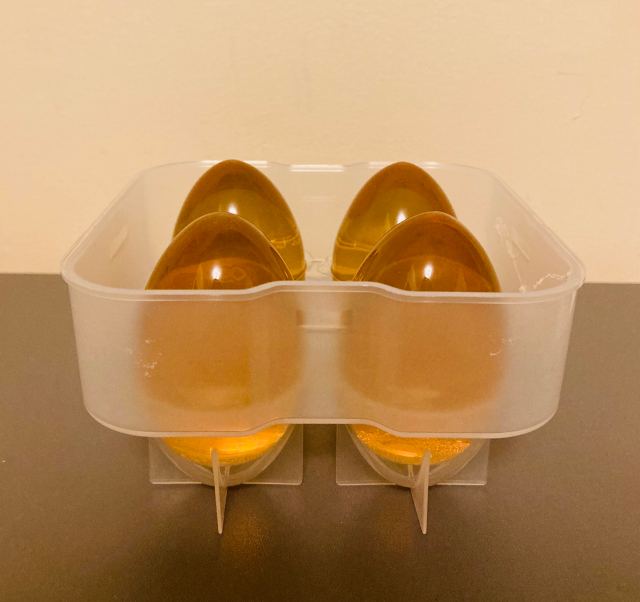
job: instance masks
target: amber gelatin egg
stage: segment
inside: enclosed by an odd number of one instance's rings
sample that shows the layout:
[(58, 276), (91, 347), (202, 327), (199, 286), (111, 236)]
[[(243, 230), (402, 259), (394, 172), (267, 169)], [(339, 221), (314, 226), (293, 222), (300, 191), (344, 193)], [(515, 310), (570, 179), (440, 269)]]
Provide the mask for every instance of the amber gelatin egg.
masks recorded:
[[(501, 289), (495, 271), (485, 251), (473, 235), (458, 220), (442, 212), (428, 212), (409, 218), (389, 231), (367, 257), (356, 274), (354, 281), (373, 281), (406, 290), (421, 291), (496, 292)], [(471, 442), (466, 439), (406, 438), (392, 435), (379, 428), (365, 425), (352, 425), (352, 429), (362, 443), (381, 457), (402, 464), (420, 464), (426, 451), (430, 451), (432, 464), (448, 460), (463, 452)], [(454, 365), (450, 370), (445, 361), (444, 369), (429, 377), (423, 376), (427, 367), (416, 357), (415, 346), (408, 345), (406, 352), (402, 346), (396, 350), (397, 362), (392, 366), (383, 364), (376, 372), (378, 376), (388, 370), (388, 380), (402, 373), (401, 381), (409, 388), (426, 389), (443, 378), (447, 381), (452, 378), (459, 380), (461, 390), (488, 388), (494, 378), (490, 369), (476, 370), (480, 376), (458, 374)], [(454, 353), (453, 357), (464, 358), (463, 354), (456, 350), (465, 341), (453, 341), (446, 353)], [(489, 315), (491, 322), (499, 322)], [(427, 355), (418, 354), (426, 361)], [(454, 325), (450, 332), (457, 332)], [(465, 387), (466, 378), (470, 384)], [(449, 385), (442, 382), (443, 388)]]
[[(206, 214), (194, 220), (177, 234), (159, 260), (148, 281), (147, 289), (211, 290), (220, 289), (243, 289), (278, 280), (292, 280), (290, 271), (278, 253), (263, 234), (254, 226), (242, 218), (230, 213), (218, 212)], [(235, 328), (233, 333), (218, 338), (211, 332), (211, 354), (198, 350), (196, 342), (181, 338), (181, 332), (167, 339), (174, 347), (165, 342), (155, 362), (165, 361), (163, 365), (156, 367), (152, 375), (157, 381), (157, 388), (167, 391), (171, 383), (187, 381), (196, 393), (185, 397), (198, 400), (198, 386), (204, 398), (209, 396), (207, 387), (212, 383), (232, 391), (246, 389), (248, 343), (240, 332), (242, 328)], [(211, 453), (215, 448), (223, 464), (238, 464), (254, 460), (276, 444), (287, 430), (285, 425), (274, 425), (251, 435), (235, 437), (171, 437), (163, 439), (171, 450), (192, 461), (205, 466), (211, 466)], [(175, 331), (197, 330), (197, 324), (191, 324), (191, 314), (195, 320), (200, 315), (197, 309), (185, 316), (184, 312), (172, 314), (171, 304), (159, 304), (159, 313), (148, 325), (153, 332), (163, 331), (169, 328)], [(228, 345), (223, 370), (215, 371), (216, 346)]]
[(435, 180), (425, 171), (416, 165), (405, 162), (396, 162), (380, 170), (368, 180), (356, 195), (344, 217), (335, 240), (332, 264), (332, 276), (338, 280), (352, 280), (365, 257), (390, 229), (407, 219), (426, 211), (440, 211), (455, 217), (455, 212), (447, 196)]
[(175, 225), (174, 236), (196, 219), (208, 213), (225, 212), (237, 215), (247, 220), (260, 230), (283, 258), (294, 279), (304, 279), (306, 265), (302, 240), (297, 224), (287, 203), (280, 192), (266, 175), (248, 163), (236, 160), (225, 160), (214, 165), (199, 178), (185, 199)]

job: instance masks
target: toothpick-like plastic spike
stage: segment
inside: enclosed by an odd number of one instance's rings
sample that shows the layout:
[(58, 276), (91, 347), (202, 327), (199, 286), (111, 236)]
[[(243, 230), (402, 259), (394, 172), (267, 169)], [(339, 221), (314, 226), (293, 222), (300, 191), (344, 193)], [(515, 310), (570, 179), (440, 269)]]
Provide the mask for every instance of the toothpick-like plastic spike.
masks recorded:
[(211, 455), (212, 465), (212, 469), (214, 480), (214, 494), (216, 511), (217, 527), (218, 533), (222, 534), (223, 530), (224, 518), (227, 494), (227, 479), (229, 472), (229, 466), (221, 467), (217, 451), (213, 450)]
[(422, 533), (426, 535), (427, 529), (428, 499), (429, 482), (430, 462), (431, 456), (428, 450), (424, 456), (420, 468), (416, 477), (415, 485), (411, 489), (411, 493)]

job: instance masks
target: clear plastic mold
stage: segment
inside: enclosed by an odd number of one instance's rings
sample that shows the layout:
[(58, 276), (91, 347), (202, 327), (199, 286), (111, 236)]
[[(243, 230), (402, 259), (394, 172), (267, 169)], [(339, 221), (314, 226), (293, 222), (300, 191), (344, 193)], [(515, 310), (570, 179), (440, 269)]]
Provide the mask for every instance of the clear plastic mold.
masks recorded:
[(84, 399), (87, 410), (98, 422), (121, 432), (146, 437), (249, 434), (274, 423), (370, 424), (402, 436), (464, 437), (479, 440), (513, 436), (532, 431), (552, 418), (558, 405), (576, 293), (585, 276), (580, 262), (500, 180), (483, 170), (455, 165), (421, 163), (447, 193), (460, 220), (471, 230), (490, 256), (503, 288), (501, 293), (425, 293), (400, 290), (376, 283), (332, 282), (330, 275), (332, 246), (340, 221), (359, 187), (385, 163), (342, 165), (285, 165), (259, 161), (251, 162), (273, 181), (289, 204), (297, 220), (305, 246), (308, 267), (305, 281), (273, 282), (252, 289), (213, 291), (147, 291), (143, 288), (153, 266), (168, 243), (182, 202), (196, 179), (215, 161), (165, 165), (142, 172), (96, 221), (65, 258), (61, 271), (69, 286)]

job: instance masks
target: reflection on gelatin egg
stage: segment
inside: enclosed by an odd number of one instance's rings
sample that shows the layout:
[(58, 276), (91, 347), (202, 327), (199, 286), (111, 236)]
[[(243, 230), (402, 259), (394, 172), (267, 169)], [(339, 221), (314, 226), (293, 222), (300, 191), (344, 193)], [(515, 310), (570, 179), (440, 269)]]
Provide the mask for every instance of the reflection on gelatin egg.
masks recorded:
[(429, 211), (440, 211), (455, 217), (455, 213), (447, 197), (436, 181), (425, 171), (416, 165), (405, 162), (398, 162), (385, 167), (370, 178), (359, 191), (350, 206), (342, 222), (335, 241), (332, 266), (333, 277), (338, 280), (351, 280), (367, 255), (389, 230), (403, 221), (421, 213)]
[(405, 438), (392, 435), (376, 427), (365, 425), (353, 425), (353, 429), (360, 442), (381, 457), (397, 463), (420, 465), (425, 452), (429, 451), (431, 455), (430, 464), (434, 465), (450, 459), (462, 452), (470, 445), (470, 441), (465, 439), (421, 438)]
[(291, 280), (291, 274), (280, 255), (257, 228), (241, 217), (228, 213), (219, 212), (206, 214), (192, 222), (173, 239), (157, 263), (147, 283), (147, 289), (198, 289), (202, 290), (223, 289), (243, 289), (278, 280)]
[(164, 440), (174, 452), (202, 466), (211, 467), (211, 457), (213, 450), (217, 452), (220, 463), (234, 465), (252, 461), (258, 458), (274, 446), (282, 437), (286, 431), (287, 425), (278, 424), (264, 429), (252, 435), (233, 437), (179, 437), (165, 438)]
[[(484, 249), (471, 233), (457, 220), (449, 215), (438, 212), (428, 212), (408, 219), (391, 230), (378, 244), (362, 264), (353, 280), (378, 282), (406, 290), (421, 291), (497, 292), (501, 289), (495, 271)], [(363, 444), (382, 457), (395, 462), (405, 464), (420, 464), (426, 450), (431, 452), (433, 464), (453, 458), (467, 448), (471, 441), (464, 439), (406, 438), (392, 435), (378, 428), (364, 425), (353, 425), (352, 429)]]
[(174, 228), (174, 236), (196, 219), (208, 213), (217, 212), (226, 212), (240, 216), (256, 226), (267, 238), (285, 261), (294, 279), (304, 279), (306, 265), (302, 240), (296, 223), (290, 208), (281, 194), (268, 177), (256, 168), (244, 162), (236, 160), (226, 160), (216, 164), (203, 174), (192, 188), (183, 204)]
[(486, 253), (473, 234), (456, 219), (442, 212), (428, 212), (412, 217), (392, 229), (377, 245), (367, 257), (354, 277), (354, 281), (375, 281), (405, 290), (420, 291), (496, 292), (500, 290), (496, 273)]
[[(149, 279), (146, 289), (242, 289), (277, 280), (291, 280), (291, 274), (277, 252), (261, 232), (247, 221), (232, 214), (219, 212), (206, 214), (189, 224), (175, 237), (158, 262)], [(216, 448), (222, 463), (237, 464), (255, 459), (277, 443), (286, 430), (286, 426), (275, 425), (252, 435), (237, 437), (186, 437), (166, 438), (165, 442), (175, 452), (190, 460), (205, 466), (211, 466), (211, 451)]]

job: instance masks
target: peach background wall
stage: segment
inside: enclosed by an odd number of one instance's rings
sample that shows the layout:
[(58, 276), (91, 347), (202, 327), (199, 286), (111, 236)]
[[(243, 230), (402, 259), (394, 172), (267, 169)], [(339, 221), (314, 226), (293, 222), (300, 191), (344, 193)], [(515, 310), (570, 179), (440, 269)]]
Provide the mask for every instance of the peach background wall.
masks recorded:
[(38, 0), (6, 4), (0, 24), (0, 129), (3, 138), (0, 147), (0, 272), (55, 272), (66, 249), (138, 170), (160, 163), (191, 159), (232, 157), (297, 162), (350, 162), (373, 159), (440, 160), (483, 166), (501, 175), (585, 262), (590, 281), (640, 281), (640, 3), (635, 0), (433, 1), (334, 0), (300, 1), (92, 0), (49, 3)]

